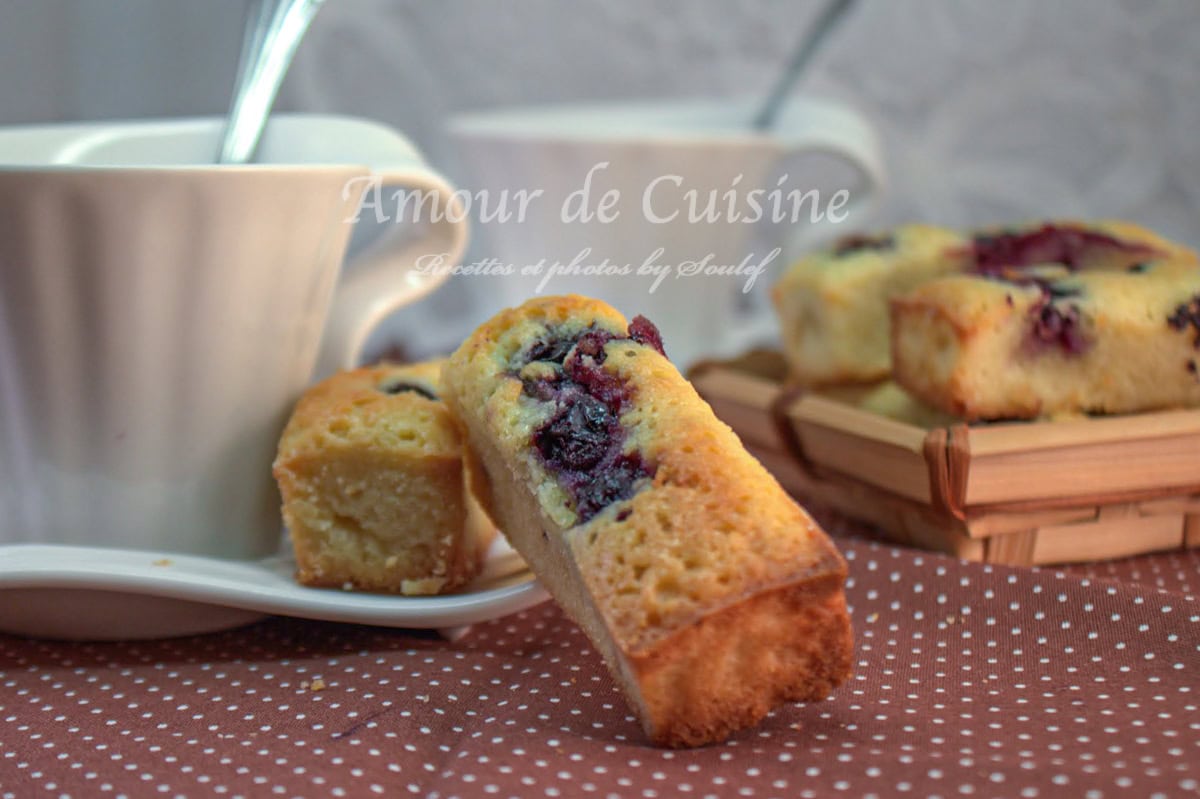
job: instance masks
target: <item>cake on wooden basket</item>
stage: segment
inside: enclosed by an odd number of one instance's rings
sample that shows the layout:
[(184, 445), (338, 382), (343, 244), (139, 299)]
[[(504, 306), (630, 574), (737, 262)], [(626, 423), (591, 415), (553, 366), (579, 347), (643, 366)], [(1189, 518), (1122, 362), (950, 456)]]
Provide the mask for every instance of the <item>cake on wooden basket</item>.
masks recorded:
[(771, 291), (780, 321), (783, 351), (793, 376), (807, 385), (876, 380), (886, 376), (890, 368), (887, 319), (887, 300), (929, 279), (953, 270), (956, 263), (944, 254), (969, 244), (967, 236), (947, 229), (924, 225), (907, 225), (877, 236), (847, 236), (826, 250), (810, 254), (790, 267)]
[[(1027, 565), (1106, 559), (1200, 544), (1200, 266), (1193, 251), (1129, 222), (1061, 222), (969, 232), (938, 255), (945, 269), (889, 296), (888, 312), (854, 324), (836, 301), (825, 309), (852, 338), (857, 323), (863, 341), (879, 341), (874, 325), (889, 325), (890, 364), (871, 383), (826, 369), (829, 359), (810, 351), (826, 349), (831, 325), (809, 327), (803, 350), (785, 335), (786, 370), (719, 362), (694, 375), (700, 391), (789, 489), (877, 527), (895, 540), (972, 559)], [(794, 267), (826, 296), (842, 285), (854, 285), (867, 253), (883, 274), (917, 271), (903, 262), (914, 250), (911, 227), (879, 237), (855, 237)], [(803, 282), (790, 273), (776, 289), (777, 298)], [(859, 376), (881, 361), (843, 346), (863, 359)], [(781, 302), (781, 321), (788, 330), (787, 303)]]
[(296, 557), (298, 582), (308, 585), (419, 595), (446, 593), (466, 585), (478, 574), (484, 556), (496, 532), (474, 497), (484, 490), (455, 418), (440, 399), (440, 361), (405, 366), (381, 365), (341, 373), (313, 386), (299, 401), (280, 441), (274, 471), (283, 499), (283, 513)]
[(657, 330), (641, 316), (629, 323), (608, 305), (579, 297), (539, 298), (498, 315), (473, 333), (448, 362), (444, 373), (446, 400), (461, 417), (491, 479), (493, 512), (515, 547), (598, 648), (652, 741), (667, 746), (694, 746), (716, 741), (759, 720), (779, 701), (820, 699), (849, 676), (853, 642), (844, 600), (845, 563), (824, 533), (737, 440), (665, 357)]
[(920, 410), (893, 386), (789, 391), (779, 370), (758, 356), (753, 360), (711, 362), (691, 372), (696, 388), (786, 488), (807, 500), (867, 523), (896, 542), (979, 561), (1027, 566), (1101, 560), (1200, 545), (1200, 408), (1046, 421), (1015, 421), (968, 424), (940, 413)]
[(1125, 271), (1070, 273), (1060, 270), (1016, 270), (987, 277), (958, 275), (932, 281), (892, 301), (892, 335), (895, 380), (925, 403), (964, 419), (1025, 419), (1075, 413), (1127, 413), (1200, 404), (1200, 268), (1187, 263), (1140, 264)]
[(906, 225), (878, 236), (848, 236), (829, 249), (809, 255), (791, 266), (772, 290), (781, 325), (783, 351), (795, 380), (807, 385), (883, 380), (891, 369), (887, 302), (934, 278), (955, 274), (994, 275), (1053, 264), (1071, 272), (1119, 271), (1155, 260), (1195, 262), (1193, 251), (1140, 226), (1122, 221), (1081, 222), (1068, 220), (1013, 227), (961, 232), (925, 225)]

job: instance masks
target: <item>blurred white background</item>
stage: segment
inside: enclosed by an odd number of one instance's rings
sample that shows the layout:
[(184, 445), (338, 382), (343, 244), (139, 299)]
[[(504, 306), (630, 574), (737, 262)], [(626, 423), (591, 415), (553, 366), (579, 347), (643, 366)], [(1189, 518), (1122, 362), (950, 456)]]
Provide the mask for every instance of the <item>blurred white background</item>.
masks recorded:
[[(917, 219), (953, 224), (985, 223), (1049, 215), (1117, 216), (1138, 220), (1195, 246), (1200, 244), (1200, 6), (1196, 0), (911, 0), (862, 0), (814, 64), (803, 90), (841, 99), (862, 109), (883, 132), (892, 181), (878, 224)], [(463, 110), (546, 102), (665, 96), (716, 96), (765, 92), (804, 27), (821, 5), (813, 0), (584, 0), (568, 3), (557, 0), (326, 0), (279, 98), (281, 109), (347, 113), (379, 119), (406, 131), (450, 178), (471, 185), (442, 126), (447, 116)], [(39, 0), (0, 0), (0, 123), (223, 113), (226, 106), (241, 37), (244, 0)], [(453, 282), (394, 325), (411, 342), (411, 326), (432, 318), (473, 320)], [(417, 351), (446, 347), (462, 331), (452, 322), (411, 345)]]

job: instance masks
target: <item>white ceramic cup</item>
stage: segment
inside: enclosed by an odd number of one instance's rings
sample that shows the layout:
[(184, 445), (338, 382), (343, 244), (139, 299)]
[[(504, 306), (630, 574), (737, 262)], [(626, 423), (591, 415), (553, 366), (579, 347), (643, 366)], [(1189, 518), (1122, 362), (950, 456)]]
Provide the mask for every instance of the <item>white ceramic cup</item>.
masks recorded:
[[(762, 300), (765, 290), (803, 243), (865, 222), (886, 181), (879, 138), (866, 118), (841, 103), (802, 97), (790, 101), (772, 130), (758, 133), (748, 127), (754, 108), (751, 101), (663, 101), (505, 109), (457, 116), (449, 126), (476, 187), (470, 199), (486, 251), (474, 276), (485, 304), (498, 307), (514, 304), (534, 294), (576, 292), (603, 299), (630, 313), (644, 313), (662, 329), (668, 355), (683, 367), (702, 357), (731, 354), (772, 334), (774, 323)], [(849, 164), (854, 186), (811, 191), (803, 174), (788, 174), (783, 166), (818, 153)], [(500, 200), (507, 200), (507, 219), (497, 215)], [(548, 274), (556, 262), (564, 266), (557, 275)], [(687, 192), (696, 191), (695, 215)], [(602, 272), (607, 264), (628, 273)], [(708, 198), (714, 197), (715, 215), (708, 212)], [(732, 269), (706, 272), (705, 265)]]
[(443, 278), (413, 269), (418, 257), (429, 250), (460, 256), (468, 233), (460, 214), (446, 214), (414, 235), (385, 237), (340, 274), (365, 182), (372, 180), (428, 194), (448, 208), (458, 201), (402, 134), (375, 123), (347, 118), (282, 115), (270, 121), (256, 165), (213, 166), (220, 119), (205, 119), (0, 129), (0, 544), (29, 542), (122, 547), (233, 558), (261, 557), (278, 549), (281, 521), (271, 466), (279, 433), (294, 401), (313, 376), (354, 364), (371, 327), (386, 313), (430, 291)]

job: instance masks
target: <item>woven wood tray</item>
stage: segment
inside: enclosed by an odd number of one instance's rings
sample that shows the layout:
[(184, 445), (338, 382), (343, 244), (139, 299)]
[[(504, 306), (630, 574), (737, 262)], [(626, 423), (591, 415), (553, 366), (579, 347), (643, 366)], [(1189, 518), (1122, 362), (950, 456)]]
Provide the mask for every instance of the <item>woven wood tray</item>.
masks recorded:
[(895, 541), (979, 561), (1025, 565), (1101, 560), (1175, 548), (1200, 546), (1200, 409), (1054, 422), (920, 425), (872, 413), (841, 397), (785, 390), (783, 360), (775, 353), (759, 351), (737, 360), (702, 364), (691, 371), (692, 382), (717, 413), (791, 493), (823, 502), (851, 517), (871, 523)]

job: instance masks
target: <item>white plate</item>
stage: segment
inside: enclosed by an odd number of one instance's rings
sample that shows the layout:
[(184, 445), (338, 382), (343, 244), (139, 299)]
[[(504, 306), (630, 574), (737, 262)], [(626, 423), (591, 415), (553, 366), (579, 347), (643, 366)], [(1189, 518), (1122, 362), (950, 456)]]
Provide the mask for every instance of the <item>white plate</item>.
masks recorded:
[(499, 537), (490, 551), (482, 575), (461, 592), (446, 596), (406, 597), (303, 587), (293, 580), (295, 564), (288, 553), (260, 560), (239, 561), (141, 551), (39, 544), (0, 545), (0, 632), (64, 639), (87, 640), (143, 639), (208, 632), (242, 625), (271, 614), (313, 619), (408, 628), (436, 628), (451, 636), (454, 628), (510, 614), (542, 602), (548, 597), (520, 557)]

